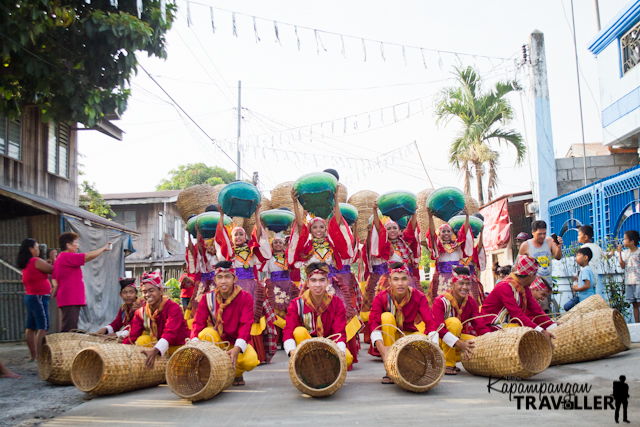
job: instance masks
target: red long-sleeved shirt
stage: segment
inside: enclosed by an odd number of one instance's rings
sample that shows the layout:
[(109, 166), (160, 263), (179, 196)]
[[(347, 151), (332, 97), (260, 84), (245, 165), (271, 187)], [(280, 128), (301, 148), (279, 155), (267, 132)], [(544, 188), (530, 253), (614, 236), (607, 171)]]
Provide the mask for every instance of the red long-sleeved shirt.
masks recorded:
[[(467, 303), (465, 304), (459, 317), (455, 313), (445, 295), (440, 295), (433, 301), (432, 311), (435, 325), (439, 326), (443, 324), (448, 317), (458, 317), (461, 323), (475, 317), (480, 316), (478, 306), (473, 297), (467, 297)], [(478, 318), (464, 324), (461, 332), (467, 334), (479, 336), (491, 332), (487, 325), (487, 321), (482, 318)], [(440, 339), (452, 347), (458, 339), (455, 335), (449, 332), (445, 326), (439, 332)]]
[[(222, 311), (223, 329), (222, 340), (230, 342), (234, 346), (238, 346), (244, 352), (251, 337), (250, 332), (254, 320), (253, 311), (254, 302), (252, 296), (248, 292), (241, 290), (240, 292), (226, 308)], [(216, 329), (216, 317), (217, 305), (214, 292), (207, 292), (198, 306), (191, 331), (191, 339), (198, 338), (199, 333), (207, 327), (209, 319)]]
[[(433, 316), (426, 298), (424, 294), (414, 290), (409, 301), (402, 309), (404, 316), (404, 324), (397, 326), (404, 332), (417, 332), (418, 329), (415, 323), (418, 314), (421, 320), (425, 323), (425, 336), (431, 332), (436, 330), (436, 326), (433, 320)], [(389, 297), (389, 292), (385, 290), (377, 294), (373, 300), (369, 318), (369, 325), (371, 333), (371, 342), (375, 345), (375, 341), (382, 338), (382, 334), (378, 329), (381, 324), (381, 317), (383, 312), (391, 312)]]
[[(158, 336), (157, 335), (158, 342), (155, 346), (163, 356), (170, 346), (181, 345), (185, 344), (185, 340), (189, 337), (189, 331), (181, 307), (172, 300), (168, 300), (156, 320)], [(125, 344), (135, 344), (137, 338), (141, 336), (145, 330), (144, 319), (144, 311), (147, 306), (143, 306), (136, 311), (131, 322), (131, 331), (129, 335), (123, 342)]]
[[(288, 308), (286, 318), (286, 325), (283, 331), (284, 351), (288, 354), (290, 350), (295, 349), (296, 345), (293, 334), (295, 328), (301, 326), (307, 329), (312, 337), (317, 336), (316, 328), (316, 317), (313, 313), (311, 308), (305, 304), (301, 296), (291, 301)], [(346, 348), (346, 311), (342, 302), (338, 297), (332, 296), (331, 302), (327, 308), (320, 316), (323, 328), (323, 336), (328, 337), (335, 334), (339, 334), (337, 341), (338, 346), (344, 353)], [(307, 317), (313, 330), (306, 326), (301, 317), (299, 308), (302, 304), (303, 316)]]
[(544, 312), (533, 296), (529, 287), (524, 287), (524, 295), (526, 296), (527, 304), (524, 308), (524, 299), (515, 295), (518, 293), (510, 282), (518, 280), (511, 275), (497, 284), (489, 295), (485, 300), (481, 310), (481, 314), (492, 314), (496, 316), (492, 319), (491, 316), (487, 318), (488, 326), (492, 329), (500, 329), (499, 323), (515, 319), (519, 319), (524, 326), (530, 327), (539, 331), (556, 327), (556, 325)]

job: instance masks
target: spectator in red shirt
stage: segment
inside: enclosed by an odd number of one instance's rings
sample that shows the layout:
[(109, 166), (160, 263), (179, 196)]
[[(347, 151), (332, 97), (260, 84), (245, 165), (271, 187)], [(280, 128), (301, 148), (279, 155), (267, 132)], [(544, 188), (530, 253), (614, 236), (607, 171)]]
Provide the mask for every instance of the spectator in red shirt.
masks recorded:
[(47, 276), (53, 272), (53, 266), (39, 258), (40, 250), (37, 241), (31, 238), (27, 238), (22, 243), (17, 258), (17, 265), (22, 271), (22, 280), (25, 287), (24, 303), (27, 308), (27, 317), (25, 337), (30, 353), (30, 361), (36, 360), (49, 328), (49, 301), (51, 293), (51, 284)]
[(52, 297), (57, 298), (57, 302), (62, 314), (62, 323), (61, 332), (66, 332), (78, 328), (78, 320), (81, 307), (86, 305), (85, 289), (81, 267), (86, 263), (96, 258), (104, 252), (110, 250), (110, 241), (104, 247), (85, 253), (79, 253), (79, 236), (75, 233), (67, 232), (59, 235), (59, 243), (62, 250), (55, 260), (52, 278), (53, 282), (53, 288)]
[(181, 304), (183, 311), (187, 309), (193, 296), (195, 288), (195, 274), (187, 274), (187, 265), (185, 262), (183, 265), (183, 269), (185, 273), (181, 275), (179, 281), (181, 290), (180, 295)]

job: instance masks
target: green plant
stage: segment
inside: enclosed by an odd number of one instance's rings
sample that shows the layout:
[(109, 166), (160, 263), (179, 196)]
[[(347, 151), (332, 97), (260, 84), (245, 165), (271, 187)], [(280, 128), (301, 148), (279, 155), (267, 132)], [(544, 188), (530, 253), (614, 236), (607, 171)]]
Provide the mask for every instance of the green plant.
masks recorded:
[(420, 281), (420, 284), (425, 294), (426, 294), (429, 292), (430, 282), (429, 280), (422, 280), (424, 281)]
[(178, 303), (180, 303), (180, 294), (181, 292), (180, 285), (177, 279), (173, 278), (168, 281), (164, 285), (167, 290), (167, 293), (169, 297), (173, 300)]
[(218, 184), (228, 184), (235, 180), (235, 173), (228, 171), (223, 168), (216, 166), (212, 167), (208, 166), (203, 163), (196, 163), (194, 164), (180, 165), (177, 169), (170, 170), (168, 179), (163, 179), (156, 187), (156, 191), (169, 190), (173, 190), (184, 189), (194, 185), (203, 184), (208, 184), (214, 186)]
[(620, 312), (625, 318), (629, 315), (630, 305), (625, 299), (625, 291), (624, 274), (620, 268), (618, 256), (616, 251), (617, 241), (612, 239), (609, 239), (598, 242), (603, 251), (600, 260), (600, 270), (603, 276), (603, 284), (608, 300), (610, 306)]
[(431, 255), (429, 251), (423, 248), (423, 249), (419, 265), (423, 270), (426, 276), (430, 271), (430, 264), (432, 261), (430, 254)]
[(85, 180), (80, 185), (79, 207), (102, 217), (107, 218), (112, 218), (116, 216), (115, 212), (111, 208), (110, 204), (105, 201), (103, 197), (95, 187), (95, 184), (92, 184)]

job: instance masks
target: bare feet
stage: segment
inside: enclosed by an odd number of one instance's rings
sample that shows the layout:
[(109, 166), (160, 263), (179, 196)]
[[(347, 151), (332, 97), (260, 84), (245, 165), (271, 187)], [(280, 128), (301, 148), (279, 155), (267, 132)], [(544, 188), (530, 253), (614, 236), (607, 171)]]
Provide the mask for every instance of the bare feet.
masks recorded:
[(245, 382), (242, 376), (240, 377), (236, 377), (233, 383), (233, 386), (244, 386), (245, 384)]
[(394, 384), (393, 380), (388, 376), (384, 375), (382, 380), (382, 384)]
[(0, 378), (6, 378), (21, 379), (22, 375), (17, 374), (8, 369), (0, 360)]

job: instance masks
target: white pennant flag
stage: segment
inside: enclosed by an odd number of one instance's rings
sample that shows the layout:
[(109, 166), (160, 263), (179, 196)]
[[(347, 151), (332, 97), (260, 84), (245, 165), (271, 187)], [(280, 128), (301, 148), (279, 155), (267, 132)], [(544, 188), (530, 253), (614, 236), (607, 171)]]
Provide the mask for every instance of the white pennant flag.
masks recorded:
[(420, 52), (421, 50), (421, 55), (423, 60), (423, 64), (426, 70), (427, 68), (427, 64), (425, 54), (424, 48), (423, 50), (421, 47)]
[(366, 46), (364, 38), (362, 38), (362, 43), (364, 59), (364, 62), (366, 62), (367, 55), (366, 54)]
[(253, 17), (253, 22), (254, 30), (256, 41), (256, 43), (260, 42), (261, 40), (258, 34), (256, 19), (257, 18)]
[(346, 59), (346, 54), (344, 40), (342, 35), (340, 36), (341, 40), (341, 52), (342, 56)]
[(405, 47), (406, 46), (402, 46), (402, 54), (405, 67), (407, 66), (406, 54)]
[(190, 7), (190, 3), (191, 2), (187, 1), (187, 23), (190, 28), (192, 22), (191, 19)]
[(298, 35), (298, 31), (297, 26), (294, 26), (295, 33), (297, 40), (297, 46), (299, 52), (301, 47), (300, 40)]
[(232, 14), (232, 25), (233, 35), (236, 37), (238, 37), (236, 25), (236, 15), (234, 11)]
[(141, 15), (143, 10), (143, 5), (142, 0), (136, 0), (137, 12), (138, 18), (141, 19)]
[(282, 46), (279, 36), (279, 32), (278, 25), (276, 21), (274, 21), (274, 29), (277, 42)]
[(215, 34), (216, 29), (214, 21), (214, 12), (213, 7), (210, 7), (210, 14), (211, 18), (212, 32)]
[(320, 48), (321, 47), (326, 53), (327, 49), (324, 46), (320, 37), (318, 30), (314, 29), (314, 31), (317, 47), (317, 53), (319, 56)]
[(382, 58), (385, 63), (386, 61), (384, 50), (384, 46), (382, 41), (380, 44), (380, 49)]

